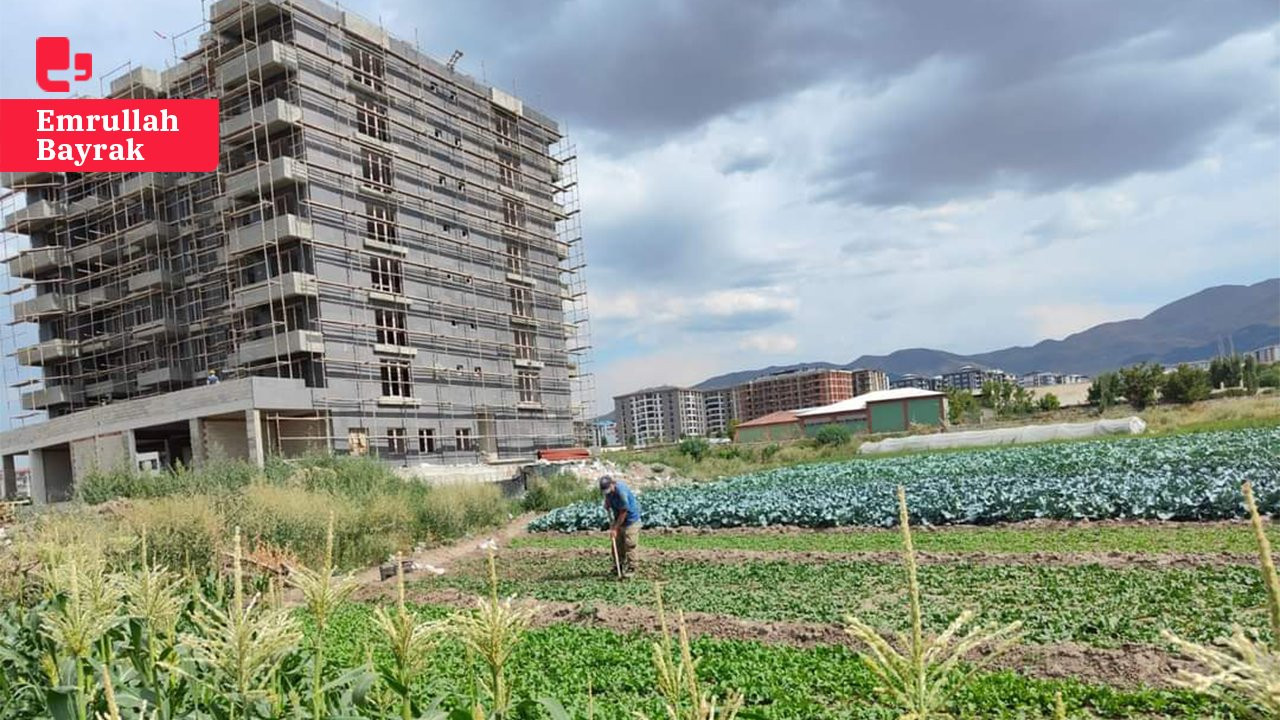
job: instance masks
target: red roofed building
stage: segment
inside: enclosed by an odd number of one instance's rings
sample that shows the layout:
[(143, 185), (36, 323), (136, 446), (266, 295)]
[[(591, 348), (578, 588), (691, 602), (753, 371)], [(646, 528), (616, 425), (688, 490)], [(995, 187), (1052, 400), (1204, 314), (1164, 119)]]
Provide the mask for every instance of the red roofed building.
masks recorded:
[(795, 412), (787, 410), (774, 412), (759, 418), (738, 424), (734, 433), (734, 441), (741, 443), (770, 442), (778, 442), (798, 439), (804, 437), (804, 428)]

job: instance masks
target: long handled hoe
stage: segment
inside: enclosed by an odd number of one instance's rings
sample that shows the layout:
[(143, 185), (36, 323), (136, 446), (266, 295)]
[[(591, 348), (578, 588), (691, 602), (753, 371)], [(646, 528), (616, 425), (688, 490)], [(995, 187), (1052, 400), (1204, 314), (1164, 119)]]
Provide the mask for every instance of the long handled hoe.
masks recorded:
[(622, 572), (620, 564), (620, 559), (617, 544), (618, 537), (617, 530), (611, 530), (611, 552), (614, 564), (617, 579), (622, 580)]

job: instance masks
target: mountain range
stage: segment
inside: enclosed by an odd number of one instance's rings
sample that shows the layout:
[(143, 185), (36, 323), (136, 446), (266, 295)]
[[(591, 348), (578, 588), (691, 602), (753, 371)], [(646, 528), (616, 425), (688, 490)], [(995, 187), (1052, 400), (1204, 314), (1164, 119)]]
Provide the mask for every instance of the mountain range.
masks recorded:
[(1031, 346), (1017, 346), (966, 356), (929, 348), (902, 349), (886, 355), (863, 355), (846, 364), (810, 362), (739, 371), (712, 377), (693, 387), (700, 389), (716, 389), (729, 387), (766, 374), (795, 369), (822, 368), (878, 368), (893, 376), (911, 373), (932, 376), (949, 372), (967, 364), (1000, 369), (1016, 374), (1043, 371), (1091, 375), (1141, 362), (1152, 361), (1167, 364), (1209, 358), (1224, 350), (1246, 351), (1280, 342), (1280, 277), (1248, 285), (1225, 285), (1208, 288), (1165, 305), (1141, 318), (1104, 323), (1058, 340), (1045, 340)]

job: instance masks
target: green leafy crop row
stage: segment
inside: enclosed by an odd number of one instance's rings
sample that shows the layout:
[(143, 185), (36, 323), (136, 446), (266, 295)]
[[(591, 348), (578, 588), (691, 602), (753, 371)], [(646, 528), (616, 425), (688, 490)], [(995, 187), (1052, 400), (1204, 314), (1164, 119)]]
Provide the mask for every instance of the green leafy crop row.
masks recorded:
[[(961, 608), (975, 609), (983, 620), (1003, 622), (1022, 621), (1027, 643), (1077, 642), (1109, 648), (1128, 642), (1159, 644), (1162, 627), (1202, 642), (1227, 636), (1234, 621), (1265, 632), (1265, 593), (1255, 566), (1208, 567), (1192, 569), (1114, 569), (1097, 566), (985, 565), (958, 563), (922, 567), (920, 575), (930, 631), (941, 631)], [(665, 582), (665, 593), (673, 605), (689, 610), (762, 620), (836, 623), (854, 609), (864, 620), (883, 628), (903, 630), (905, 597), (900, 564), (855, 562), (824, 565), (771, 561), (731, 563), (705, 562), (666, 562), (644, 566), (644, 574)], [(504, 560), (502, 591), (553, 601), (646, 606), (650, 600), (647, 583), (610, 583), (607, 550), (597, 559), (512, 553)], [(479, 573), (449, 574), (429, 582), (479, 591), (485, 582)]]
[[(1257, 547), (1248, 524), (1179, 524), (1169, 523), (1148, 526), (996, 527), (937, 528), (931, 531), (919, 529), (915, 535), (916, 549), (928, 552), (985, 552), (1000, 553), (1067, 552), (1184, 553), (1254, 553)], [(853, 531), (741, 532), (671, 533), (653, 532), (644, 534), (643, 543), (646, 548), (662, 550), (742, 550), (772, 552), (851, 552), (898, 551), (902, 543), (897, 533), (889, 530), (868, 529)], [(603, 541), (599, 536), (583, 534), (537, 534), (513, 540), (513, 547), (564, 549), (601, 547)], [(1280, 526), (1270, 531), (1274, 543), (1280, 544)]]
[[(841, 647), (795, 648), (702, 637), (693, 642), (694, 653), (702, 659), (698, 675), (718, 687), (742, 689), (752, 717), (794, 720), (891, 720), (897, 713), (873, 705), (875, 681), (853, 650)], [(661, 710), (654, 689), (651, 638), (641, 634), (617, 634), (613, 630), (565, 625), (554, 625), (530, 631), (513, 655), (510, 666), (514, 693), (524, 697), (558, 697), (575, 717), (586, 717), (589, 687), (596, 720), (633, 720), (635, 710), (655, 716)], [(957, 699), (961, 717), (991, 719), (1049, 717), (1055, 691), (1062, 691), (1070, 708), (1087, 708), (1097, 718), (1234, 718), (1224, 706), (1184, 691), (1126, 691), (1068, 681), (1041, 681), (1007, 672), (984, 674)], [(337, 665), (362, 662), (366, 647), (372, 648), (375, 663), (390, 661), (380, 646), (369, 606), (348, 606), (336, 616), (326, 634), (328, 654)], [(466, 664), (459, 661), (463, 651), (455, 644), (443, 643), (432, 652), (430, 677), (416, 692), (428, 698), (441, 688), (464, 686), (468, 680)], [(429, 617), (442, 616), (444, 612), (427, 606), (418, 611)]]
[[(1007, 522), (1036, 518), (1081, 519), (1126, 518), (1197, 520), (1241, 517), (1244, 513), (1239, 487), (1242, 481), (1252, 480), (1261, 512), (1269, 514), (1280, 510), (1280, 427), (1115, 441), (1072, 443), (878, 459), (784, 468), (707, 484), (657, 489), (640, 496), (647, 527), (718, 527), (788, 525), (819, 527), (859, 525), (890, 526), (896, 522), (894, 487), (905, 484), (913, 522), (928, 525)], [(605, 528), (607, 518), (598, 502), (583, 502), (553, 511), (530, 526), (535, 531), (575, 531)]]

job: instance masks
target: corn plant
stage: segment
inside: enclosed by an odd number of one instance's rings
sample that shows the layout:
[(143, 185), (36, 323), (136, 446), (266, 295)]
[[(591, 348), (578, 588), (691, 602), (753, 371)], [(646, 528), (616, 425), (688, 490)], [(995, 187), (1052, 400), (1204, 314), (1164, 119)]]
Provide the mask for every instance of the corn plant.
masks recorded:
[[(492, 717), (506, 717), (511, 705), (511, 694), (506, 675), (506, 666), (512, 652), (531, 624), (539, 609), (534, 605), (516, 605), (514, 597), (499, 598), (496, 565), (496, 545), (491, 540), (480, 546), (487, 552), (489, 584), (489, 597), (477, 598), (475, 610), (454, 615), (451, 625), (469, 655), (479, 657), (486, 670), (479, 683), (489, 701)], [(480, 708), (478, 699), (473, 699), (473, 707)]]
[[(722, 704), (713, 694), (701, 688), (697, 675), (697, 661), (693, 658), (687, 629), (682, 611), (677, 611), (678, 650), (672, 646), (671, 633), (668, 624), (660, 584), (655, 584), (655, 593), (661, 636), (653, 645), (653, 663), (657, 672), (657, 687), (662, 698), (667, 720), (734, 720), (742, 709), (743, 701), (741, 694), (733, 693)], [(643, 720), (649, 719), (642, 713), (636, 713)]]
[[(152, 566), (148, 553), (146, 528), (141, 532), (141, 566), (132, 572), (122, 574), (117, 581), (125, 596), (124, 610), (131, 623), (130, 642), (126, 649), (145, 686), (156, 699), (155, 715), (167, 718), (173, 716), (178, 689), (179, 674), (175, 671), (177, 659), (177, 627), (187, 602), (180, 577), (161, 566)], [(161, 671), (165, 671), (165, 677), (161, 678)]]
[(293, 618), (284, 609), (259, 607), (259, 596), (246, 601), (243, 588), (240, 533), (237, 527), (234, 537), (233, 570), (233, 596), (226, 610), (202, 596), (192, 619), (197, 631), (182, 635), (201, 671), (199, 680), (213, 693), (227, 699), (230, 720), (245, 717), (253, 703), (270, 697), (277, 686), (277, 671), (287, 655), (297, 647), (302, 636)]
[(52, 688), (46, 695), (47, 704), (70, 709), (74, 717), (83, 720), (87, 715), (94, 689), (94, 680), (87, 670), (94, 655), (100, 652), (103, 659), (110, 659), (110, 643), (103, 640), (120, 622), (117, 612), (121, 596), (118, 587), (108, 575), (100, 555), (67, 553), (58, 569), (46, 569), (47, 580), (58, 584), (50, 587), (53, 598), (50, 609), (41, 617), (40, 631), (52, 643), (43, 665)]
[(410, 615), (406, 608), (403, 563), (398, 555), (396, 559), (398, 597), (396, 610), (393, 614), (380, 607), (374, 609), (375, 620), (389, 643), (393, 658), (393, 667), (381, 672), (382, 679), (400, 699), (402, 719), (409, 720), (414, 716), (411, 689), (414, 682), (425, 672), (431, 651), (435, 645), (442, 627), (440, 623), (420, 621)]
[(1178, 650), (1204, 667), (1209, 672), (1201, 673), (1182, 670), (1174, 680), (1179, 685), (1220, 698), (1233, 705), (1245, 716), (1261, 718), (1280, 718), (1280, 583), (1261, 515), (1258, 510), (1250, 482), (1245, 482), (1242, 487), (1246, 506), (1258, 544), (1262, 576), (1266, 591), (1271, 634), (1271, 645), (1258, 638), (1250, 637), (1237, 625), (1231, 637), (1215, 647), (1188, 642), (1167, 630), (1162, 633)]
[(290, 581), (302, 592), (307, 607), (316, 623), (316, 632), (311, 650), (313, 655), (312, 688), (312, 711), (315, 718), (323, 717), (325, 704), (323, 690), (325, 630), (332, 612), (348, 600), (359, 586), (353, 574), (349, 574), (335, 578), (334, 553), (334, 515), (331, 511), (329, 516), (323, 565), (318, 571), (303, 567), (291, 568)]
[[(898, 649), (891, 640), (881, 636), (873, 627), (852, 615), (846, 616), (846, 632), (867, 647), (861, 658), (879, 682), (878, 691), (892, 705), (902, 711), (901, 720), (934, 720), (951, 717), (946, 711), (953, 696), (968, 683), (980, 668), (1008, 649), (1019, 637), (1020, 623), (998, 626), (972, 626), (974, 612), (965, 610), (940, 635), (926, 639), (924, 635), (917, 562), (910, 526), (904, 487), (899, 486), (897, 492), (900, 526), (904, 544), (903, 557), (909, 592), (911, 631), (910, 638), (898, 633), (897, 642), (906, 652)], [(970, 664), (967, 670), (960, 668), (967, 655), (985, 650), (983, 656)]]

